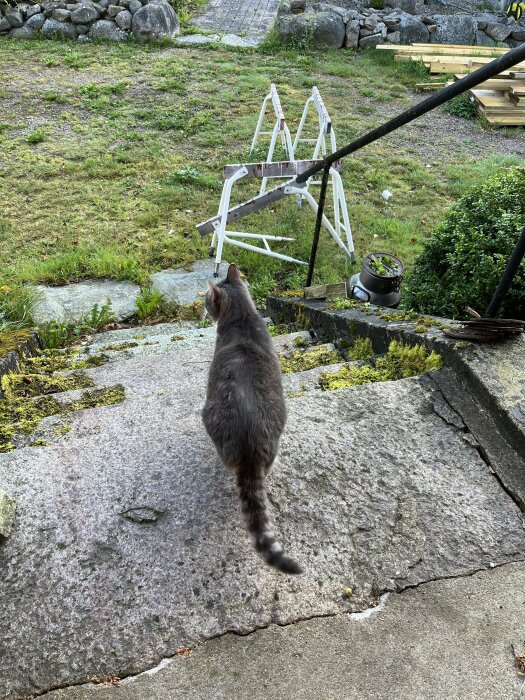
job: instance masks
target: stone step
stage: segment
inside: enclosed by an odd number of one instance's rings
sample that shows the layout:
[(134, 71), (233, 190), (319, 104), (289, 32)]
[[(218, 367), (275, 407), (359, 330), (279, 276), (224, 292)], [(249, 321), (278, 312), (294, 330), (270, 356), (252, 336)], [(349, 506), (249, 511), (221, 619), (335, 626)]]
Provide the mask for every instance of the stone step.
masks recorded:
[(328, 373), (334, 373), (346, 366), (361, 366), (366, 363), (361, 361), (353, 362), (340, 363), (321, 366), (308, 370), (283, 375), (283, 386), (286, 398), (294, 398), (307, 392), (314, 391), (322, 391), (319, 385), (319, 379), (322, 374)]
[[(13, 530), (0, 548), (0, 596), (6, 613), (0, 617), (0, 638), (10, 640), (0, 658), (0, 671), (6, 698), (40, 694), (48, 688), (83, 682), (93, 677), (124, 676), (155, 666), (161, 658), (227, 632), (249, 633), (260, 627), (361, 610), (374, 604), (383, 592), (414, 587), (425, 581), (469, 574), (477, 570), (525, 558), (525, 533), (519, 508), (503, 490), (468, 437), (460, 418), (454, 424), (434, 410), (434, 395), (416, 378), (329, 392), (314, 392), (288, 400), (288, 420), (281, 442), (279, 461), (267, 481), (275, 529), (286, 550), (305, 566), (305, 574), (292, 580), (269, 569), (257, 558), (243, 525), (233, 478), (221, 464), (200, 420), (208, 372), (207, 357), (188, 352), (132, 358), (87, 371), (125, 387), (127, 399), (121, 404), (79, 412), (71, 418), (71, 431), (44, 448), (29, 447), (0, 455), (0, 484), (17, 505)], [(52, 662), (40, 649), (54, 648)]]

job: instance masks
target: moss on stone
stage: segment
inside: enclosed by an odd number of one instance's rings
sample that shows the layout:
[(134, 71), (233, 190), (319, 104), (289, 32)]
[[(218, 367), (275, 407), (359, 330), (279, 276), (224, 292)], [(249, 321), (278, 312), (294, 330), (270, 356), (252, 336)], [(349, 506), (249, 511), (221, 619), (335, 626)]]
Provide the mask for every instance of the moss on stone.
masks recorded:
[(27, 329), (14, 330), (7, 332), (0, 333), (0, 358), (4, 357), (11, 352), (17, 352), (24, 343), (33, 336), (33, 330), (25, 328)]
[(60, 437), (70, 432), (72, 428), (71, 429), (71, 425), (68, 423), (62, 423), (54, 428), (53, 430), (53, 434), (58, 437)]
[(179, 335), (174, 335), (171, 337), (171, 341), (173, 342), (180, 341), (185, 339), (185, 336)]
[(64, 412), (84, 410), (90, 408), (94, 408), (118, 404), (124, 401), (125, 397), (125, 391), (123, 385), (115, 385), (115, 386), (84, 392), (80, 399), (64, 404)]
[(346, 365), (337, 372), (322, 374), (319, 379), (319, 384), (322, 390), (333, 390), (351, 387), (368, 383), (396, 380), (413, 376), (432, 370), (438, 369), (442, 366), (441, 357), (433, 351), (429, 355), (422, 345), (409, 346), (395, 341), (391, 341), (388, 352), (383, 356), (377, 359), (375, 367), (367, 365), (360, 367)]
[(126, 342), (111, 344), (102, 347), (101, 350), (102, 353), (109, 351), (120, 351), (139, 346), (139, 343), (136, 341), (126, 341)]
[(313, 369), (318, 367), (337, 363), (341, 361), (341, 357), (337, 351), (328, 349), (322, 346), (305, 351), (296, 351), (280, 358), (281, 365), (283, 373), (293, 373)]
[(375, 353), (371, 339), (367, 337), (357, 337), (355, 340), (353, 345), (349, 348), (348, 353), (349, 359), (353, 361), (366, 360), (374, 356)]
[(31, 397), (85, 388), (94, 386), (93, 380), (82, 372), (76, 371), (66, 375), (55, 374), (48, 376), (43, 374), (27, 373), (9, 373), (3, 376), (1, 380), (1, 384), (2, 392), (6, 400), (11, 401), (16, 398)]
[(291, 332), (290, 328), (287, 324), (281, 323), (279, 324), (269, 324), (267, 327), (269, 334), (273, 337), (277, 336)]

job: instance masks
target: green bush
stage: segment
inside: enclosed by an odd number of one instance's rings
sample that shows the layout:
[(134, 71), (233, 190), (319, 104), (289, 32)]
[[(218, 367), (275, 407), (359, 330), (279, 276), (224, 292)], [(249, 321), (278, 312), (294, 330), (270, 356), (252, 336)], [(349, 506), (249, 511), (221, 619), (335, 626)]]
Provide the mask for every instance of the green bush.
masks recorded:
[(476, 115), (476, 108), (467, 95), (462, 94), (453, 98), (444, 105), (444, 110), (452, 115), (468, 119), (473, 119)]
[[(464, 196), (452, 207), (443, 223), (429, 238), (406, 280), (403, 305), (408, 308), (453, 318), (465, 317), (464, 308), (469, 305), (480, 313), (484, 312), (498, 284), (508, 260), (517, 242), (521, 229), (525, 224), (525, 167), (513, 167), (490, 178), (481, 186), (472, 190)], [(525, 319), (525, 261), (523, 261), (499, 313), (503, 317)]]

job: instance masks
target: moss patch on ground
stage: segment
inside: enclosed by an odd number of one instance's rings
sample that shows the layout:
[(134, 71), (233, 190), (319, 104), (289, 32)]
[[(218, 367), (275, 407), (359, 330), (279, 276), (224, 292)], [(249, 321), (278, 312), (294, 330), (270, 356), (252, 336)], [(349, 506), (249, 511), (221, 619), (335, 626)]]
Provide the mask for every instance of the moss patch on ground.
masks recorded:
[(24, 343), (32, 337), (33, 333), (32, 329), (20, 329), (18, 330), (13, 330), (0, 333), (0, 359), (4, 358), (8, 353), (18, 351)]
[(34, 357), (25, 358), (21, 361), (18, 372), (5, 374), (0, 381), (4, 398), (0, 400), (0, 452), (10, 451), (16, 447), (16, 435), (30, 435), (45, 417), (101, 406), (119, 403), (125, 399), (123, 386), (118, 386), (102, 389), (86, 390), (79, 399), (63, 403), (54, 398), (52, 394), (95, 386), (93, 380), (81, 371), (67, 371), (76, 365), (90, 365), (89, 361), (70, 362), (79, 351), (47, 350)]
[(351, 366), (347, 365), (334, 373), (326, 373), (321, 375), (319, 382), (321, 389), (329, 391), (344, 388), (348, 388), (362, 384), (396, 380), (421, 374), (428, 371), (439, 369), (442, 365), (441, 357), (433, 351), (429, 354), (422, 345), (409, 346), (395, 341), (391, 341), (388, 352), (383, 356), (377, 358), (375, 366), (367, 365), (360, 367)]
[(285, 356), (280, 357), (281, 367), (283, 373), (293, 373), (313, 369), (317, 367), (335, 364), (342, 361), (340, 354), (335, 350), (329, 350), (321, 345), (320, 347), (310, 349), (306, 351), (296, 351)]

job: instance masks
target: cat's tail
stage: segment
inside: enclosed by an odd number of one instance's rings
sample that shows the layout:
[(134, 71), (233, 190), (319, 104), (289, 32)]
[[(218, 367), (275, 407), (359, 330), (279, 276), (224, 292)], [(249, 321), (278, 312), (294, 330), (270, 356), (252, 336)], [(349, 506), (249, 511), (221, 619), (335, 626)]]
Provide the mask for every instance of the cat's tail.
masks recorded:
[(246, 520), (248, 530), (254, 539), (255, 548), (267, 564), (286, 574), (299, 574), (303, 572), (302, 568), (291, 558), (285, 555), (281, 546), (272, 532), (270, 518), (268, 512), (263, 478), (257, 475), (248, 474), (241, 469), (237, 475), (237, 481), (243, 514)]

